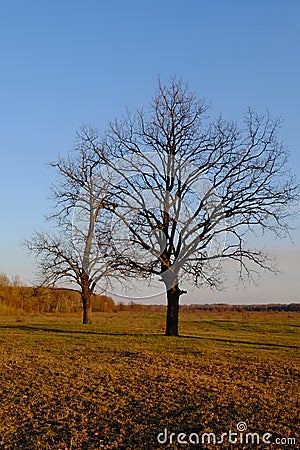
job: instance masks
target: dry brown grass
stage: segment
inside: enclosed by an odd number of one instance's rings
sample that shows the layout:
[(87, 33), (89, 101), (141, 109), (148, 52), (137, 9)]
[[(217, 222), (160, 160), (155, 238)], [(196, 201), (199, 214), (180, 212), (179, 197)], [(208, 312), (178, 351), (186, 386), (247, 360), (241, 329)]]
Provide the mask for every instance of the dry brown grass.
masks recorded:
[[(167, 338), (162, 335), (164, 327), (164, 316), (160, 312), (125, 312), (95, 314), (95, 324), (90, 326), (77, 325), (78, 316), (52, 317), (24, 317), (20, 323), (13, 317), (0, 319), (0, 346), (1, 350), (0, 379), (1, 404), (0, 423), (0, 449), (37, 449), (41, 450), (84, 449), (111, 449), (214, 448), (266, 448), (262, 446), (224, 444), (220, 446), (201, 445), (157, 444), (157, 434), (167, 428), (169, 432), (202, 433), (212, 431), (218, 435), (231, 429), (235, 431), (237, 422), (245, 421), (249, 431), (261, 433), (271, 432), (273, 441), (276, 437), (294, 437), (300, 444), (299, 425), (299, 355), (298, 351), (300, 323), (299, 314), (275, 313), (182, 313), (180, 331), (187, 337)], [(272, 444), (269, 448), (298, 448)]]

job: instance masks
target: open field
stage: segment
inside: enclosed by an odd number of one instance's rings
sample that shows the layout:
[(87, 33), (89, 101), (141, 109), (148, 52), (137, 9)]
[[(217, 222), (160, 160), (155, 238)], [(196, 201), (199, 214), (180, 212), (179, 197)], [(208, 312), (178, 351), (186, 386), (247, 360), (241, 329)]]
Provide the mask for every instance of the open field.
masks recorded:
[[(76, 449), (128, 449), (201, 448), (264, 448), (291, 449), (300, 448), (299, 419), (299, 367), (300, 313), (182, 312), (180, 319), (180, 338), (163, 337), (165, 315), (161, 312), (121, 311), (117, 313), (95, 313), (93, 325), (79, 325), (80, 315), (25, 316), (17, 321), (15, 317), (0, 317), (0, 389), (1, 401), (0, 424), (0, 449), (37, 449), (41, 450)], [(208, 435), (201, 444), (204, 432), (213, 432), (220, 441), (222, 433), (236, 432), (238, 422), (246, 422), (248, 429), (236, 437), (241, 441), (235, 444), (228, 442), (228, 436), (224, 436), (223, 443), (208, 444)], [(251, 444), (252, 435), (248, 437), (250, 443), (246, 444), (246, 432), (259, 433), (260, 445)], [(200, 444), (181, 444), (175, 441), (179, 433), (186, 433), (178, 439), (195, 441), (199, 435)], [(264, 433), (272, 434), (269, 445), (261, 444)], [(165, 429), (168, 430), (167, 442), (160, 444), (156, 438), (159, 432), (161, 441), (165, 441)]]

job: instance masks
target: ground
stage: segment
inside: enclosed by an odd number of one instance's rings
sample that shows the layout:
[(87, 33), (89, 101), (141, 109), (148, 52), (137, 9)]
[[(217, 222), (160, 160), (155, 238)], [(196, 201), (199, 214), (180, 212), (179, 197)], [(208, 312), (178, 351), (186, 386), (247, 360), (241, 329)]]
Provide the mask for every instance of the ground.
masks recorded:
[[(186, 448), (205, 449), (300, 448), (299, 419), (299, 347), (300, 313), (226, 312), (181, 312), (180, 338), (164, 336), (164, 312), (154, 311), (121, 311), (116, 313), (98, 313), (94, 315), (94, 324), (85, 326), (80, 325), (80, 316), (64, 315), (15, 318), (11, 317), (0, 317), (0, 390), (1, 400), (0, 423), (0, 449), (62, 450), (67, 449), (141, 449)], [(270, 444), (263, 444), (263, 434)]]

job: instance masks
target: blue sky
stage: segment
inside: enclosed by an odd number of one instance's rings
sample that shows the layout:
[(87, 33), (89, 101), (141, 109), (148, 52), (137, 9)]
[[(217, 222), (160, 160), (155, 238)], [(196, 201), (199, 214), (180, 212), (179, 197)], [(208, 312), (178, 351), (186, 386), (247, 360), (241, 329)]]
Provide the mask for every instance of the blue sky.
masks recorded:
[[(251, 106), (258, 112), (270, 111), (271, 115), (283, 117), (284, 121), (281, 137), (290, 149), (291, 157), (290, 163), (300, 179), (300, 1), (258, 0), (246, 1), (232, 0), (142, 1), (60, 0), (7, 0), (1, 2), (0, 17), (0, 127), (1, 176), (0, 269), (10, 275), (18, 274), (27, 284), (33, 277), (33, 260), (27, 257), (20, 245), (20, 240), (31, 235), (33, 228), (44, 228), (43, 217), (49, 210), (49, 186), (56, 176), (45, 164), (72, 149), (75, 132), (81, 125), (92, 124), (103, 130), (107, 121), (122, 114), (126, 106), (133, 109), (147, 104), (154, 92), (158, 75), (164, 80), (176, 75), (183, 78), (200, 97), (208, 98), (212, 105), (212, 114), (222, 112), (225, 118), (240, 120), (247, 107)], [(300, 232), (294, 233), (294, 244), (268, 241), (271, 252), (278, 255), (285, 275), (263, 277), (258, 287), (237, 291), (229, 286), (227, 292), (215, 296), (207, 292), (194, 293), (185, 301), (224, 300), (236, 303), (255, 301), (299, 301), (298, 258), (300, 254)]]

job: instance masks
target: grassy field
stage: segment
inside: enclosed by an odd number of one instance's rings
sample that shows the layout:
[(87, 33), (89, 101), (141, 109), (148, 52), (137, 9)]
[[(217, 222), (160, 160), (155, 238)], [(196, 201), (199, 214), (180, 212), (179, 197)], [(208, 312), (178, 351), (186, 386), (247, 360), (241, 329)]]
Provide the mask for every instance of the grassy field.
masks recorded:
[[(181, 313), (180, 328), (181, 338), (163, 337), (165, 320), (163, 312), (121, 311), (117, 313), (100, 313), (94, 315), (94, 324), (86, 326), (78, 324), (81, 317), (69, 315), (14, 318), (0, 316), (0, 348), (1, 352), (0, 377), (1, 410), (0, 417), (0, 449), (37, 449), (41, 450), (76, 449), (131, 449), (196, 448), (201, 449), (300, 448), (299, 419), (299, 353), (300, 313), (188, 312)], [(213, 435), (209, 437), (203, 433), (215, 433), (217, 442), (221, 440), (222, 433), (237, 432), (237, 425), (241, 421), (247, 425), (247, 430), (243, 432), (241, 423), (239, 435), (224, 436), (223, 443), (213, 443)], [(266, 432), (272, 437), (264, 437), (272, 443), (265, 446), (261, 440)], [(256, 437), (246, 433), (258, 433), (259, 445)]]

